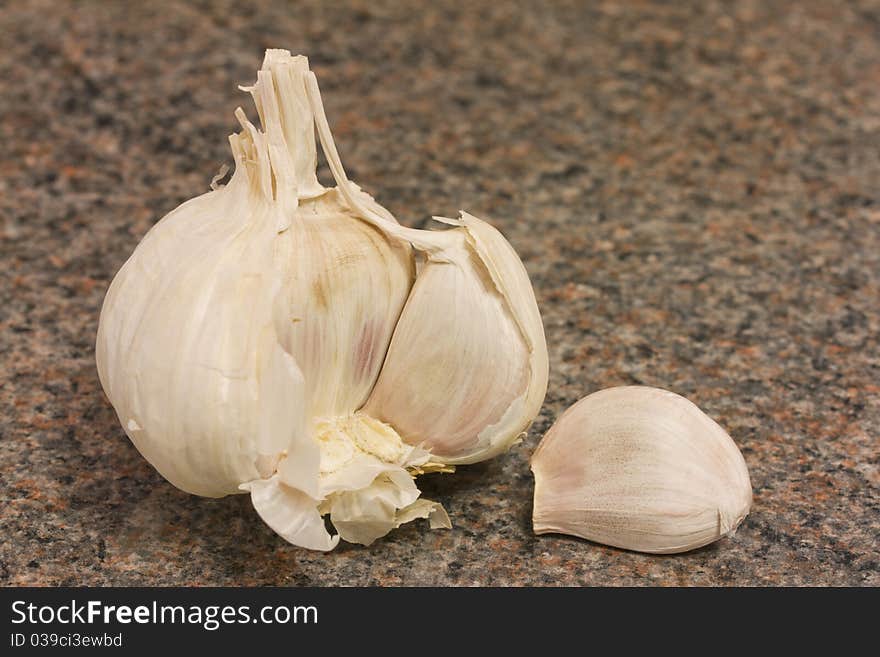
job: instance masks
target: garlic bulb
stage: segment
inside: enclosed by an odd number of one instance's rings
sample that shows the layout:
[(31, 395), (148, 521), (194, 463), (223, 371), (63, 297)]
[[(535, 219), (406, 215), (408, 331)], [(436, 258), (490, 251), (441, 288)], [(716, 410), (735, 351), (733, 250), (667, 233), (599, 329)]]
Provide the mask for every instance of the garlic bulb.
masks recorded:
[[(509, 243), (490, 225), (464, 212), (444, 231), (408, 229), (346, 178), (327, 123), (316, 81), (305, 58), (282, 50), (268, 50), (251, 92), (264, 128), (258, 130), (240, 109), (235, 112), (243, 130), (229, 137), (236, 168), (229, 183), (183, 204), (154, 225), (115, 277), (103, 304), (95, 350), (100, 380), (130, 440), (166, 479), (185, 491), (208, 497), (248, 491), (256, 510), (273, 529), (293, 544), (320, 550), (331, 550), (340, 539), (366, 544), (414, 518), (428, 518), (433, 526), (450, 526), (441, 505), (421, 498), (414, 476), (485, 459), (504, 451), (522, 435), (540, 408), (546, 390), (548, 362), (542, 324), (527, 273)], [(316, 177), (316, 128), (337, 187), (325, 188)], [(324, 526), (327, 513), (338, 534), (332, 536)]]
[(531, 465), (535, 478), (533, 522), (535, 532), (570, 534), (612, 546), (649, 553), (676, 553), (698, 548), (733, 532), (749, 511), (752, 498), (749, 476), (743, 457), (728, 434), (693, 403), (674, 393), (651, 387), (629, 386), (606, 389), (585, 397), (568, 409), (547, 432), (532, 457)]

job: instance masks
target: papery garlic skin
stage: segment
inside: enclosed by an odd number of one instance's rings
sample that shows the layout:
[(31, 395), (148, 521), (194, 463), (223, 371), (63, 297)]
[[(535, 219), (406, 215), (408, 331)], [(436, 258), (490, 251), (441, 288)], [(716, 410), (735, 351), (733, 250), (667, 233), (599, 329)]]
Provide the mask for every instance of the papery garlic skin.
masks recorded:
[(753, 497), (746, 463), (731, 437), (692, 402), (671, 392), (644, 386), (624, 386), (599, 391), (579, 400), (560, 417), (543, 438), (530, 461), (535, 480), (533, 522), (535, 533), (563, 533), (630, 550), (652, 553), (678, 553), (701, 547), (735, 531), (749, 511)]
[[(377, 417), (392, 423), (413, 442), (429, 447), (435, 458), (445, 463), (464, 463), (481, 460), (509, 446), (509, 440), (526, 427), (502, 430), (504, 438), (496, 443), (482, 435), (485, 430), (493, 431), (516, 399), (529, 389), (529, 365), (527, 343), (521, 338), (515, 317), (507, 310), (505, 299), (497, 293), (489, 273), (468, 258), (464, 263), (450, 261), (429, 261), (424, 267), (406, 305), (392, 340), (387, 360), (365, 409)], [(438, 404), (425, 407), (418, 400), (435, 398)], [(427, 325), (421, 320), (429, 313), (435, 319)], [(422, 372), (422, 376), (412, 377), (412, 369)], [(449, 413), (448, 408), (456, 408), (456, 414)]]
[(309, 383), (307, 407), (311, 416), (338, 416), (361, 407), (371, 392), (383, 364), (388, 346), (415, 279), (415, 269), (412, 250), (407, 243), (388, 239), (378, 229), (339, 210), (336, 191), (323, 195), (331, 199), (304, 203), (289, 229), (277, 235), (274, 256), (281, 262), (297, 263), (284, 271), (276, 312), (276, 325), (283, 349), (292, 355)]
[[(547, 352), (540, 317), (526, 271), (508, 242), (490, 225), (465, 213), (446, 231), (425, 231), (401, 227), (389, 212), (347, 179), (330, 132), (316, 82), (305, 58), (269, 49), (251, 92), (264, 128), (257, 129), (240, 109), (235, 112), (243, 130), (229, 138), (236, 167), (229, 184), (181, 205), (154, 226), (114, 278), (103, 304), (95, 354), (101, 382), (128, 436), (150, 463), (173, 484), (196, 495), (217, 496), (246, 491), (264, 521), (289, 542), (318, 551), (333, 549), (340, 539), (367, 544), (413, 518), (427, 518), (433, 528), (451, 526), (441, 505), (421, 498), (413, 477), (427, 471), (452, 471), (451, 464), (477, 462), (501, 452), (518, 439), (538, 412), (547, 387)], [(325, 189), (316, 178), (316, 128), (337, 186)], [(323, 516), (328, 514), (338, 534), (327, 532)]]
[[(276, 235), (267, 204), (244, 201), (239, 191), (243, 174), (238, 174), (228, 186), (183, 204), (151, 229), (114, 279), (105, 298), (97, 337), (96, 358), (101, 381), (131, 441), (165, 478), (189, 493), (217, 497), (236, 491), (240, 483), (258, 477), (257, 461), (261, 451), (272, 454), (291, 440), (272, 431), (275, 445), (260, 449), (261, 424), (272, 423), (275, 416), (293, 415), (304, 384), (294, 362), (285, 370), (273, 324), (273, 302), (280, 283), (276, 270), (264, 266)], [(277, 408), (263, 403), (260, 413), (249, 410), (269, 382)], [(292, 432), (291, 417), (274, 421)], [(266, 377), (269, 362), (281, 363), (277, 371)]]

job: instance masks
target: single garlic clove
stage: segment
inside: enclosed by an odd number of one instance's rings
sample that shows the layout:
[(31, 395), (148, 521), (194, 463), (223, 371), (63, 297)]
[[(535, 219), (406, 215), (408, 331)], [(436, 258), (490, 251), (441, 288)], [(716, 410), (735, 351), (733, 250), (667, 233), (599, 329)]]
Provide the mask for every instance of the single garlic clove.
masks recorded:
[(565, 533), (625, 549), (653, 553), (676, 553), (698, 548), (733, 532), (749, 512), (752, 499), (751, 486), (745, 461), (730, 436), (688, 399), (664, 390), (639, 385), (606, 389), (587, 396), (568, 409), (545, 435), (530, 461), (535, 480), (533, 521), (535, 533)]
[(301, 203), (298, 219), (285, 231), (278, 235), (275, 253), (280, 262), (297, 263), (286, 269), (285, 279), (276, 309), (276, 328), (282, 345), (295, 359), (308, 382), (308, 414), (313, 417), (345, 415), (364, 404), (378, 376), (397, 321), (411, 288), (415, 273), (412, 251), (407, 243), (386, 236), (377, 228), (344, 212), (344, 207), (334, 200), (339, 195), (333, 191), (322, 198)]
[(534, 296), (523, 265), (499, 232), (477, 218), (464, 214), (458, 228), (443, 235), (450, 241), (430, 257), (423, 266), (396, 329), (381, 373), (365, 410), (395, 427), (409, 444), (421, 444), (431, 451), (435, 460), (445, 463), (466, 463), (483, 460), (506, 449), (525, 430), (539, 408), (546, 390), (547, 361), (543, 329)]

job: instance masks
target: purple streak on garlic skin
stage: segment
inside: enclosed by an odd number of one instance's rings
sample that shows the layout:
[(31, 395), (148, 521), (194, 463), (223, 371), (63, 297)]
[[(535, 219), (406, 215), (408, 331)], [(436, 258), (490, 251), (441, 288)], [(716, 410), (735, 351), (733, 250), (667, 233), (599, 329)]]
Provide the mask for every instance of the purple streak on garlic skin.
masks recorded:
[(280, 341), (298, 363), (309, 386), (311, 412), (316, 416), (335, 416), (353, 412), (362, 406), (376, 382), (398, 318), (408, 296), (414, 276), (414, 266), (411, 252), (405, 245), (378, 238), (376, 229), (366, 223), (338, 211), (333, 215), (319, 207), (313, 213), (306, 211), (303, 218), (278, 237), (275, 257), (301, 264), (291, 269), (281, 293), (286, 300), (288, 319)]

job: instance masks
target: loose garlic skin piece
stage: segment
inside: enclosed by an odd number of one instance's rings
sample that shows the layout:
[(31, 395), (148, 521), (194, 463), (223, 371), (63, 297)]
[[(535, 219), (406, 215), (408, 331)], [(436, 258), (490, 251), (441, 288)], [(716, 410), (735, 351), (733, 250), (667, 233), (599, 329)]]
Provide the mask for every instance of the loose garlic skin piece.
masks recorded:
[(600, 543), (645, 553), (677, 553), (699, 548), (734, 532), (750, 510), (752, 499), (751, 485), (745, 461), (732, 439), (723, 429), (689, 400), (666, 390), (642, 386), (626, 386), (602, 390), (585, 397), (566, 410), (546, 434), (530, 460), (535, 479), (533, 524), (536, 534), (555, 533), (569, 534)]
[[(305, 58), (270, 49), (250, 91), (260, 116), (262, 131), (236, 110), (242, 130), (229, 138), (236, 166), (229, 184), (184, 203), (153, 226), (112, 281), (102, 308), (96, 346), (98, 375), (127, 435), (150, 463), (175, 486), (194, 494), (217, 497), (246, 491), (263, 520), (291, 544), (328, 551), (342, 539), (367, 545), (405, 522), (426, 517), (433, 528), (451, 526), (440, 504), (422, 499), (413, 479), (424, 472), (452, 471), (455, 464), (479, 462), (506, 450), (521, 437), (539, 411), (547, 388), (548, 358), (542, 323), (526, 270), (506, 240), (490, 225), (464, 212), (443, 231), (405, 228), (382, 206), (347, 179), (329, 129), (317, 84)], [(326, 189), (316, 178), (316, 131), (337, 186)], [(329, 515), (337, 535), (327, 532), (323, 515)]]

